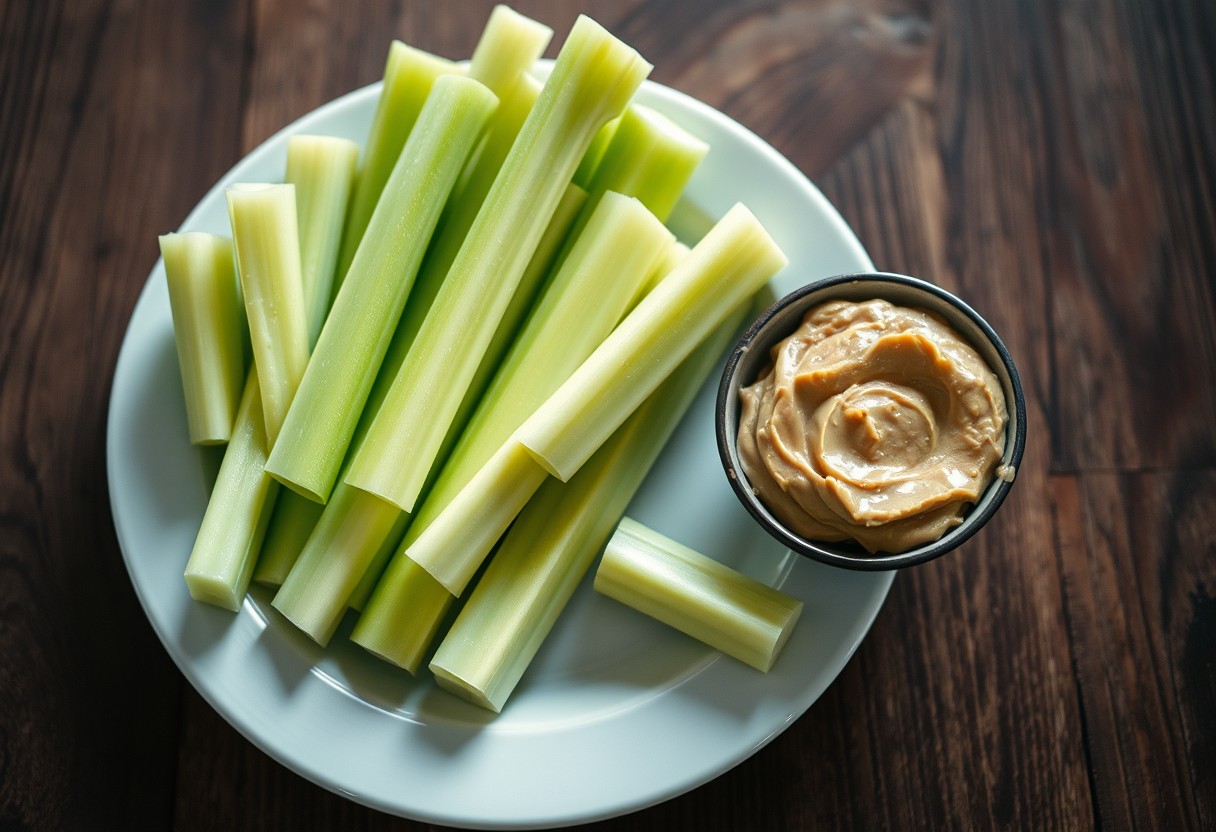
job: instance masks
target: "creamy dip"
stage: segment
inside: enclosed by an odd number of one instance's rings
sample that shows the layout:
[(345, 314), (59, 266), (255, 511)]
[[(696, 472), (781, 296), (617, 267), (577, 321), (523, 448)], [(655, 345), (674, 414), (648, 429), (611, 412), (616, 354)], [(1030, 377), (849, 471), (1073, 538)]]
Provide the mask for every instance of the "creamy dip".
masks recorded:
[(978, 353), (937, 315), (877, 300), (863, 302), (833, 301), (810, 309), (799, 329), (772, 349), (772, 362), (752, 385), (742, 389), (738, 448), (743, 470), (755, 494), (792, 532), (809, 539), (827, 541), (855, 540), (870, 552), (899, 552), (936, 539), (961, 522), (964, 512), (986, 488), (1003, 453), (1007, 409), (1000, 382)]

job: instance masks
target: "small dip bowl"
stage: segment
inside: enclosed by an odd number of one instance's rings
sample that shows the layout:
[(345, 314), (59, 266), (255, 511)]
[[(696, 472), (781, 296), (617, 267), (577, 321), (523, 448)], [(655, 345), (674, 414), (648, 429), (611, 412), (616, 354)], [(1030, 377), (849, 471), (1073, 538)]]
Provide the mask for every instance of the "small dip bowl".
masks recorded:
[[(1026, 427), (1025, 400), (1017, 371), (1010, 354), (990, 325), (963, 301), (935, 285), (913, 277), (887, 273), (867, 273), (831, 277), (800, 288), (773, 304), (748, 328), (728, 357), (717, 398), (716, 431), (719, 454), (730, 484), (742, 504), (769, 534), (797, 553), (830, 565), (856, 570), (890, 570), (923, 563), (946, 554), (974, 535), (996, 512), (1012, 486), (1023, 455)], [(940, 315), (978, 352), (1001, 382), (1009, 412), (1004, 453), (999, 470), (1013, 473), (1013, 477), (995, 477), (960, 523), (936, 540), (896, 554), (870, 554), (853, 541), (827, 542), (805, 539), (790, 530), (766, 508), (750, 487), (739, 459), (737, 441), (740, 411), (739, 389), (754, 382), (761, 369), (768, 363), (771, 348), (799, 327), (808, 309), (832, 300), (865, 301), (876, 297), (897, 305), (925, 309)]]

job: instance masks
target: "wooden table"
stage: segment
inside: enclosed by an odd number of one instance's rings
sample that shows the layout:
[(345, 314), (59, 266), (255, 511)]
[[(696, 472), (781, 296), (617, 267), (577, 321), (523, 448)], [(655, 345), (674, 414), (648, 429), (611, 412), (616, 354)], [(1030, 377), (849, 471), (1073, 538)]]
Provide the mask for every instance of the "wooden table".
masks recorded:
[[(965, 296), (992, 321), (1019, 361), (1028, 399), (1030, 440), (1015, 490), (998, 517), (958, 554), (901, 574), (868, 639), (824, 697), (770, 746), (719, 779), (661, 806), (602, 824), (607, 829), (1216, 828), (1216, 42), (1216, 7), (1208, 0), (856, 0), (852, 2), (604, 2), (585, 9), (657, 64), (653, 77), (718, 107), (759, 133), (810, 175), (848, 220), (881, 268), (925, 276)], [(10, 1), (0, 11), (0, 796), (0, 829), (416, 829), (422, 826), (372, 812), (303, 780), (241, 738), (184, 682), (140, 610), (115, 541), (106, 484), (103, 426), (116, 355), (134, 302), (157, 255), (156, 234), (175, 227), (216, 178), (273, 131), (325, 101), (378, 78), (390, 35), (452, 58), (469, 55), (490, 3), (191, 2)], [(576, 4), (520, 2), (564, 38)]]

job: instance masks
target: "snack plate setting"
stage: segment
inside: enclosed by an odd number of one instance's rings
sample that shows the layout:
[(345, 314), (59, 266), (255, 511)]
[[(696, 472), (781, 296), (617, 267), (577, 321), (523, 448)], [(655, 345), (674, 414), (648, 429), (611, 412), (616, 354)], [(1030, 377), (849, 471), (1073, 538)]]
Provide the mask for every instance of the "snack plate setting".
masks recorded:
[[(711, 376), (627, 512), (636, 520), (804, 600), (804, 614), (771, 673), (759, 673), (592, 591), (589, 573), (501, 714), (496, 716), (439, 690), (425, 671), (416, 679), (349, 643), (350, 617), (323, 650), (271, 609), (269, 592), (255, 586), (237, 614), (192, 601), (182, 576), (219, 462), (219, 451), (189, 445), (163, 265), (158, 260), (133, 312), (116, 368), (107, 427), (107, 465), (113, 515), (123, 556), (146, 614), (174, 661), (202, 696), (239, 731), (280, 762), (326, 788), (386, 812), (430, 822), (480, 828), (532, 828), (583, 822), (631, 812), (692, 789), (749, 757), (797, 719), (833, 681), (867, 632), (889, 590), (894, 574), (835, 569), (792, 554), (765, 533), (735, 499), (719, 464), (713, 432), (718, 373)], [(770, 283), (772, 298), (825, 276), (874, 270), (862, 246), (828, 201), (794, 166), (759, 138), (712, 108), (673, 90), (647, 81), (636, 97), (709, 143), (711, 150), (692, 180), (671, 224), (678, 235), (696, 227), (696, 216), (720, 217), (737, 201), (749, 206), (788, 256), (791, 264)], [(381, 86), (376, 83), (324, 105), (271, 137), (218, 182), (184, 221), (181, 228), (229, 235), (224, 189), (232, 183), (282, 181), (288, 136), (307, 132), (365, 140)]]

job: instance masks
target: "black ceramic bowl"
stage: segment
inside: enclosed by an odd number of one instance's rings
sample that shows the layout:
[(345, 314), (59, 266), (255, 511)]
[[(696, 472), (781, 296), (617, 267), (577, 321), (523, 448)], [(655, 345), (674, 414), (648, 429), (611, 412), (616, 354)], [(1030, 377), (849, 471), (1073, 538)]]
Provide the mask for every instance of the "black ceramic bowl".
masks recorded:
[(871, 554), (851, 541), (834, 543), (809, 540), (792, 532), (773, 516), (753, 492), (740, 465), (737, 448), (740, 387), (751, 384), (768, 361), (771, 348), (799, 327), (808, 309), (831, 300), (861, 301), (880, 298), (901, 306), (922, 308), (939, 314), (976, 349), (1001, 382), (1009, 412), (1004, 453), (1001, 463), (1016, 474), (1024, 451), (1026, 424), (1025, 401), (1016, 367), (1007, 349), (989, 324), (959, 298), (923, 280), (897, 274), (873, 273), (832, 277), (802, 287), (773, 304), (745, 331), (727, 360), (717, 399), (716, 433), (720, 456), (730, 484), (743, 505), (767, 532), (795, 552), (830, 565), (857, 570), (889, 570), (926, 562), (953, 550), (977, 532), (997, 511), (1014, 482), (996, 476), (960, 524), (937, 540), (897, 554)]

